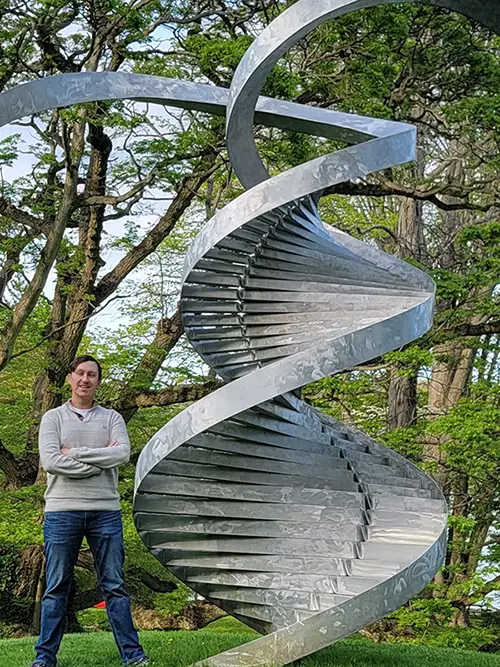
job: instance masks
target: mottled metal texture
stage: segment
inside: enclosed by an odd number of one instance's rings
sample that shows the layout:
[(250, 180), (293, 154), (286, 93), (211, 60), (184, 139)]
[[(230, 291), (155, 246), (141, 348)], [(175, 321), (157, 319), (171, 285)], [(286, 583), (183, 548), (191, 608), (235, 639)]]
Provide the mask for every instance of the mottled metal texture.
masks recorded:
[[(360, 8), (394, 3), (390, 0), (300, 0), (275, 20), (253, 44), (239, 66), (230, 91), (202, 84), (126, 73), (86, 73), (58, 76), (31, 82), (0, 95), (0, 125), (43, 110), (85, 102), (128, 98), (227, 115), (227, 144), (234, 169), (248, 191), (216, 215), (189, 248), (183, 276), (182, 309), (186, 334), (201, 357), (229, 383), (169, 421), (144, 448), (137, 466), (134, 511), (135, 523), (145, 543), (165, 566), (195, 590), (263, 634), (262, 638), (199, 663), (212, 666), (287, 664), (351, 634), (407, 602), (431, 580), (443, 561), (446, 542), (446, 503), (437, 485), (410, 462), (355, 430), (313, 410), (295, 392), (307, 383), (350, 368), (408, 343), (431, 327), (435, 286), (426, 273), (321, 223), (316, 206), (322, 189), (414, 159), (415, 129), (408, 125), (350, 115), (259, 97), (259, 92), (272, 66), (295, 42), (324, 21)], [(345, 141), (348, 147), (271, 178), (257, 153), (251, 130), (254, 122)], [(498, 1), (436, 0), (428, 3), (462, 12), (500, 33)]]

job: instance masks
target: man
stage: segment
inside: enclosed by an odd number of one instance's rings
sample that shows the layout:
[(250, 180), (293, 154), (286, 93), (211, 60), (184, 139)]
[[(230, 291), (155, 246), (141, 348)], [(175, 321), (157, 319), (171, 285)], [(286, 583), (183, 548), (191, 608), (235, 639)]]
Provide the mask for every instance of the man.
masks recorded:
[(142, 648), (131, 617), (130, 599), (124, 588), (123, 572), (124, 548), (119, 495), (117, 489), (118, 467), (128, 462), (130, 455), (130, 446), (124, 420), (116, 411), (103, 408), (93, 401), (101, 379), (101, 367), (98, 361), (89, 355), (75, 358), (68, 375), (68, 381), (72, 391), (71, 400), (60, 407), (49, 411), (42, 417), (39, 439), (41, 463), (47, 474), (47, 489), (45, 496), (44, 544), (46, 563), (46, 589), (42, 600), (41, 631), (36, 647), (36, 659), (31, 667), (55, 667), (57, 654), (62, 638), (72, 577), (82, 540), (86, 537), (92, 553), (114, 638), (124, 665), (148, 665), (149, 661)]

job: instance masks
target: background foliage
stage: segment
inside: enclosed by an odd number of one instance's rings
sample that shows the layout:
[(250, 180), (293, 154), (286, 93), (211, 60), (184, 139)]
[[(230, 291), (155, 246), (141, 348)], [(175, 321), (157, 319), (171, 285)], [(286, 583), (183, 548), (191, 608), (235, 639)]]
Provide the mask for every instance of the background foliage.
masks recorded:
[[(411, 122), (419, 129), (417, 162), (331, 189), (320, 203), (324, 221), (427, 270), (439, 285), (435, 327), (423, 340), (353, 371), (312, 384), (303, 394), (314, 406), (359, 427), (416, 462), (439, 480), (450, 503), (450, 544), (445, 568), (421, 598), (367, 632), (372, 638), (496, 650), (500, 633), (496, 613), (476, 611), (490, 607), (500, 586), (500, 391), (499, 387), (500, 315), (499, 124), (500, 40), (463, 17), (423, 5), (400, 5), (366, 10), (323, 25), (283, 58), (265, 83), (266, 95), (329, 108)], [(242, 191), (226, 159), (223, 119), (130, 102), (96, 103), (40, 114), (9, 127), (0, 138), (0, 596), (0, 634), (36, 630), (42, 570), (41, 536), (43, 475), (38, 466), (37, 437), (40, 415), (68, 398), (64, 382), (68, 365), (77, 352), (91, 352), (102, 358), (106, 377), (100, 392), (101, 403), (121, 411), (128, 423), (134, 454), (120, 481), (126, 525), (128, 583), (144, 627), (183, 617), (195, 603), (186, 587), (173, 588), (166, 572), (143, 547), (130, 520), (134, 464), (141, 449), (155, 431), (183, 407), (213, 390), (217, 383), (184, 342), (177, 304), (180, 266), (189, 242), (215, 211)], [(253, 39), (289, 2), (274, 0), (116, 0), (34, 1), (30, 5), (1, 2), (0, 90), (54, 74), (84, 71), (128, 71), (201, 81), (228, 87), (239, 61)], [(335, 143), (257, 126), (256, 135), (261, 153), (272, 172), (282, 171), (338, 147)], [(86, 550), (82, 551), (73, 601), (72, 622), (99, 599)], [(102, 627), (97, 612), (84, 612), (83, 627)]]

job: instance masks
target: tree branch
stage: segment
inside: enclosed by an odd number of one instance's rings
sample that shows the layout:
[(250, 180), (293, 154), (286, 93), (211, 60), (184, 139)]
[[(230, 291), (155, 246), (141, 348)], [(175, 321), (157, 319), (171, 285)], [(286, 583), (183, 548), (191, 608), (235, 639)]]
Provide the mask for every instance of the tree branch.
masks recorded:
[(114, 402), (115, 409), (121, 413), (127, 423), (134, 415), (139, 407), (134, 400), (142, 393), (149, 390), (164, 360), (183, 334), (183, 326), (179, 305), (171, 318), (162, 318), (158, 323), (155, 338), (149, 346), (134, 371), (131, 377), (122, 388), (119, 395)]
[(465, 606), (469, 606), (474, 604), (488, 595), (488, 594), (498, 590), (500, 590), (500, 575), (491, 580), (487, 582), (481, 587), (475, 591), (472, 595), (467, 596), (458, 600), (458, 604)]
[(25, 322), (35, 307), (45, 285), (62, 240), (66, 226), (70, 218), (74, 200), (77, 194), (78, 170), (83, 155), (84, 141), (84, 130), (86, 122), (87, 108), (79, 109), (78, 120), (74, 124), (71, 145), (67, 153), (67, 171), (61, 201), (52, 225), (47, 234), (47, 239), (32, 279), (0, 332), (0, 370), (4, 369), (10, 358), (17, 338)]
[(127, 298), (126, 295), (116, 295), (104, 304), (101, 308), (94, 310), (89, 314), (79, 319), (71, 320), (60, 326), (55, 328), (48, 334), (39, 340), (37, 343), (30, 347), (13, 354), (10, 358), (13, 359), (24, 355), (40, 347), (43, 343), (52, 338), (61, 331), (76, 324), (86, 321), (103, 311), (112, 301), (122, 298)]
[(40, 233), (45, 225), (43, 220), (32, 215), (15, 206), (1, 195), (0, 197), (0, 215), (6, 217), (23, 226), (33, 229), (36, 233)]
[[(140, 567), (133, 565), (126, 568), (125, 573), (127, 577), (132, 577), (139, 581), (155, 592), (164, 593), (168, 593), (177, 589), (177, 585), (171, 581), (161, 579), (155, 575), (151, 574)], [(94, 571), (94, 562), (90, 549), (84, 549), (79, 552), (76, 565), (89, 571)], [(102, 591), (99, 598), (92, 604), (96, 604), (102, 600)], [(98, 589), (94, 589), (88, 593), (97, 594)]]
[(157, 576), (148, 572), (140, 567), (132, 565), (132, 566), (127, 567), (125, 573), (128, 578), (132, 577), (148, 587), (152, 591), (160, 593), (171, 593), (179, 587), (174, 582), (161, 579)]
[(450, 329), (445, 329), (443, 333), (452, 333), (459, 337), (479, 337), (479, 336), (496, 334), (500, 333), (500, 320), (489, 322), (476, 324), (468, 323), (462, 324)]
[(224, 386), (224, 382), (214, 380), (199, 384), (182, 384), (160, 390), (144, 390), (140, 393), (134, 396), (124, 397), (120, 399), (119, 404), (115, 401), (110, 402), (105, 406), (122, 411), (131, 410), (135, 411), (139, 408), (143, 408), (172, 405), (196, 401), (208, 395), (220, 387)]
[(121, 203), (123, 203), (143, 192), (146, 187), (152, 183), (156, 175), (156, 171), (153, 169), (146, 177), (127, 192), (116, 196), (107, 195), (95, 196), (90, 196), (86, 198), (81, 198), (77, 203), (77, 208), (88, 206), (104, 205), (115, 206)]
[(147, 257), (151, 254), (168, 235), (195, 198), (200, 188), (218, 166), (214, 164), (216, 154), (212, 154), (212, 167), (200, 174), (192, 175), (184, 179), (175, 197), (166, 212), (155, 226), (138, 245), (131, 249), (125, 257), (108, 273), (102, 278), (95, 288), (94, 293), (96, 306), (101, 303), (113, 293), (124, 279)]
[(221, 381), (214, 380), (201, 384), (183, 384), (157, 391), (153, 390), (144, 391), (136, 397), (135, 402), (140, 407), (164, 406), (182, 403), (197, 401), (213, 392), (225, 384)]
[(38, 454), (26, 455), (18, 458), (12, 452), (6, 448), (0, 439), (0, 468), (5, 476), (5, 484), (7, 488), (18, 489), (34, 483), (38, 469)]
[[(475, 204), (468, 201), (468, 193), (462, 193), (461, 195), (464, 201), (453, 203), (445, 202), (437, 196), (436, 191), (426, 191), (407, 186), (396, 184), (385, 179), (383, 183), (357, 183), (349, 181), (332, 186), (323, 191), (323, 195), (338, 195), (376, 197), (397, 196), (407, 197), (421, 201), (427, 201), (433, 204), (440, 209), (446, 211), (453, 211), (468, 210), (486, 213), (496, 208), (500, 208), (500, 201), (495, 201), (490, 204), (485, 205)], [(449, 186), (440, 189), (438, 193), (459, 198), (455, 188), (452, 194), (449, 191)]]

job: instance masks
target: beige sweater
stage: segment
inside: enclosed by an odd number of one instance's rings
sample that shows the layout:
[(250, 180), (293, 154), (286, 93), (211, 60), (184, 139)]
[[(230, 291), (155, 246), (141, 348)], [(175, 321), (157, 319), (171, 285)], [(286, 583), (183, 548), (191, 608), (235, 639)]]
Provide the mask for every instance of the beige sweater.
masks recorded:
[[(73, 408), (69, 401), (60, 407), (49, 411), (42, 418), (39, 436), (39, 446), (41, 463), (47, 474), (47, 489), (45, 495), (45, 511), (69, 511), (120, 510), (120, 499), (117, 488), (118, 478), (118, 466), (127, 463), (130, 457), (130, 446), (125, 423), (120, 414), (115, 411), (96, 405), (83, 418)], [(64, 456), (61, 452), (62, 447), (70, 448), (70, 455)], [(107, 447), (110, 441), (119, 441), (119, 446)]]

